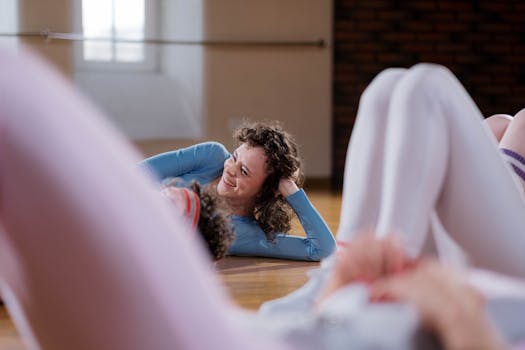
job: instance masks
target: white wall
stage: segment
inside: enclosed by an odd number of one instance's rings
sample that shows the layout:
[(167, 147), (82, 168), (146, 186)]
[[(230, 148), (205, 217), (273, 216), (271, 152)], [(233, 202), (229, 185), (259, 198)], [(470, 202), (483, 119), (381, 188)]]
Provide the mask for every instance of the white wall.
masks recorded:
[[(158, 46), (146, 45), (145, 49), (151, 63), (151, 68), (137, 70), (115, 67), (114, 69), (81, 64), (80, 49), (77, 53), (77, 66), (74, 76), (75, 83), (97, 103), (129, 137), (135, 140), (152, 139), (178, 139), (193, 140), (203, 138), (201, 117), (203, 104), (201, 75), (202, 69), (201, 58), (202, 54), (195, 52), (195, 48), (189, 48), (177, 46)], [(149, 25), (147, 37), (174, 39), (177, 33), (190, 29), (197, 23), (199, 31), (202, 26), (198, 20), (185, 27), (180, 24), (189, 21), (185, 18), (201, 18), (200, 10), (194, 13), (194, 1), (165, 0), (165, 1), (148, 2), (149, 10)]]
[(158, 74), (136, 74), (126, 73), (77, 71), (74, 75), (75, 82), (107, 115), (111, 117), (112, 121), (132, 139), (180, 138), (179, 139), (195, 138), (201, 135), (200, 123), (194, 119), (195, 112), (183, 94), (174, 92), (186, 90), (184, 86), (177, 86), (178, 82), (164, 75)]
[[(186, 120), (193, 133), (187, 137), (196, 140), (206, 139), (204, 113), (206, 102), (203, 76), (204, 74), (203, 67), (204, 47), (195, 45), (164, 45), (160, 48), (160, 68), (162, 73), (178, 84), (178, 88), (169, 92), (182, 103), (183, 107), (179, 114), (171, 114), (174, 117)], [(190, 40), (197, 41), (203, 39), (203, 2), (199, 0), (188, 1), (184, 0), (164, 0), (160, 2), (161, 18), (160, 35), (167, 40)]]

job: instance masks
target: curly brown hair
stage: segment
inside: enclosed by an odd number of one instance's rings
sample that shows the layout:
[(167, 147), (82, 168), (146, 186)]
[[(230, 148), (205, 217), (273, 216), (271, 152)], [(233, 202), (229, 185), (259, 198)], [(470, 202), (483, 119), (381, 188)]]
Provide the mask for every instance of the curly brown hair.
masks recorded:
[(298, 155), (297, 144), (291, 135), (282, 129), (281, 125), (277, 122), (257, 122), (250, 124), (246, 124), (237, 129), (234, 133), (234, 138), (241, 143), (246, 143), (252, 147), (261, 147), (264, 151), (267, 158), (266, 165), (267, 176), (258, 195), (256, 196), (253, 211), (253, 216), (264, 232), (268, 240), (273, 241), (277, 232), (287, 233), (291, 228), (292, 210), (285, 198), (278, 191), (280, 179), (292, 177), (298, 171), (296, 183), (300, 186), (303, 182), (302, 163)]
[(215, 261), (222, 259), (225, 256), (235, 237), (229, 214), (225, 210), (225, 206), (221, 198), (208, 186), (202, 188), (198, 182), (192, 181), (189, 188), (197, 194), (200, 200), (200, 214), (198, 224), (198, 229), (205, 242), (210, 253)]

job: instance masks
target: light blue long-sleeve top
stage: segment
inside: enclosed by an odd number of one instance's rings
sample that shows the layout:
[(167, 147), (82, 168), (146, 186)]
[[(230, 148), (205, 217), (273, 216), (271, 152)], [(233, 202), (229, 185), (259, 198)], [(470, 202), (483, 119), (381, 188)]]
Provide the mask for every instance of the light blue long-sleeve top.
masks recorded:
[[(262, 229), (252, 217), (232, 215), (232, 220), (235, 230), (236, 237), (228, 252), (231, 255), (247, 255), (289, 259), (318, 261), (332, 253), (335, 247), (335, 240), (325, 222), (309, 200), (304, 191), (301, 189), (286, 198), (298, 217), (306, 233), (307, 238), (282, 233), (278, 233), (273, 241), (268, 241)], [(231, 155), (222, 144), (215, 142), (206, 142), (173, 151), (162, 153), (146, 159), (140, 163), (161, 180), (170, 177), (177, 177), (186, 182), (196, 179), (201, 185), (206, 185), (222, 175), (224, 163)]]

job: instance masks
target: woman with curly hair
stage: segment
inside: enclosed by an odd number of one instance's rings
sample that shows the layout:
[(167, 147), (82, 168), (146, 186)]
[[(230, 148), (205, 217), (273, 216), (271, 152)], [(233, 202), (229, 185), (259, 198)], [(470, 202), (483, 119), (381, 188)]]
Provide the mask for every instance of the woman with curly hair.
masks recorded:
[[(194, 180), (203, 185), (210, 185), (225, 202), (233, 223), (236, 237), (228, 253), (234, 255), (251, 255), (291, 259), (317, 261), (329, 255), (335, 247), (335, 241), (329, 229), (300, 186), (302, 182), (301, 160), (298, 155), (297, 146), (291, 135), (282, 129), (278, 124), (264, 123), (255, 123), (240, 127), (234, 134), (234, 138), (241, 144), (231, 155), (222, 144), (215, 142), (207, 142), (153, 156), (143, 161), (144, 165), (163, 181), (178, 177), (186, 182)], [(291, 227), (292, 208), (306, 231), (306, 238), (287, 234)]]
[(172, 183), (164, 186), (161, 190), (161, 194), (168, 199), (174, 206), (178, 213), (182, 213), (189, 220), (192, 225), (193, 229), (198, 231), (214, 261), (222, 259), (226, 254), (234, 239), (234, 234), (230, 219), (224, 208), (221, 198), (217, 196), (208, 188), (202, 188), (197, 182), (193, 181), (186, 189), (186, 186), (180, 187), (176, 184)]

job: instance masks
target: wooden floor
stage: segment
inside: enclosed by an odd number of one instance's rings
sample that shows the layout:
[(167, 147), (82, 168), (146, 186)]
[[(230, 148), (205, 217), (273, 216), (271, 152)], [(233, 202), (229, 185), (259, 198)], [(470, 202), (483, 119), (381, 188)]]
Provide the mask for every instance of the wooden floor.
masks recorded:
[[(263, 258), (239, 257), (227, 257), (217, 263), (217, 269), (222, 276), (225, 285), (235, 301), (242, 307), (250, 309), (257, 309), (262, 302), (283, 296), (294, 290), (305, 283), (307, 279), (306, 271), (317, 267), (319, 263)], [(334, 234), (337, 230), (341, 201), (340, 195), (321, 190), (307, 190), (309, 197), (321, 214)], [(292, 230), (292, 234), (305, 235), (299, 222), (295, 220)]]
[[(218, 262), (216, 267), (223, 280), (225, 286), (232, 296), (236, 303), (245, 308), (252, 309), (257, 309), (262, 302), (285, 295), (303, 284), (306, 280), (306, 271), (318, 266), (319, 263), (293, 261), (274, 259), (243, 257), (228, 257)], [(307, 190), (309, 197), (326, 221), (334, 234), (337, 230), (341, 201), (341, 195), (327, 190), (311, 190)], [(0, 305), (0, 350), (18, 350), (25, 349), (4, 307)], [(305, 235), (297, 220), (293, 225), (292, 234)]]

